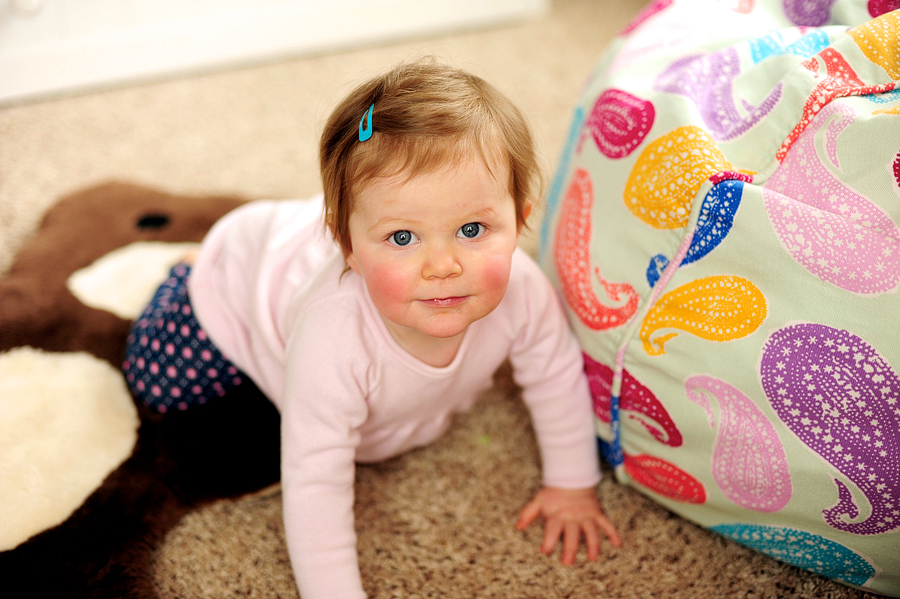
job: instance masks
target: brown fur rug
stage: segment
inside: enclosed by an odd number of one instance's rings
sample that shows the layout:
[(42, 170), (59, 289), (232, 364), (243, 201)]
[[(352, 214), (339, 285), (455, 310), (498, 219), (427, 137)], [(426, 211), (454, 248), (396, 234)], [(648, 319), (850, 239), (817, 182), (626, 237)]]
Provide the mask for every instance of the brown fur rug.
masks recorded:
[[(164, 534), (187, 512), (216, 498), (236, 497), (278, 481), (279, 426), (277, 413), (258, 391), (247, 388), (208, 408), (163, 419), (140, 410), (141, 424), (133, 452), (65, 523), (37, 535), (11, 551), (0, 553), (0, 571), (19, 597), (156, 597), (149, 567), (151, 551), (162, 542)], [(130, 322), (109, 312), (84, 306), (65, 286), (70, 274), (117, 248), (136, 241), (199, 241), (217, 218), (241, 203), (241, 199), (222, 197), (182, 198), (126, 184), (110, 184), (65, 197), (47, 214), (38, 233), (20, 251), (9, 272), (0, 281), (0, 352), (25, 345), (53, 352), (87, 352), (119, 367)]]

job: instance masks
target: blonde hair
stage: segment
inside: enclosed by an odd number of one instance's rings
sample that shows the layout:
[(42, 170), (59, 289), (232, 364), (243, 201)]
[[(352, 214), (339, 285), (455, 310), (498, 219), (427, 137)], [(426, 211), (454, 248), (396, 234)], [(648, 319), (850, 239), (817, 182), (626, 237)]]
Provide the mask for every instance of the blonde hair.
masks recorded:
[[(469, 159), (476, 153), (495, 176), (497, 169), (509, 169), (509, 191), (515, 202), (518, 226), (524, 226), (529, 202), (535, 202), (540, 195), (541, 177), (529, 128), (523, 116), (510, 100), (481, 78), (430, 59), (403, 64), (357, 87), (338, 104), (327, 121), (320, 140), (320, 166), (325, 198), (325, 222), (346, 256), (352, 251), (348, 225), (356, 195), (372, 179), (403, 174), (409, 178)], [(372, 105), (370, 138), (360, 142), (360, 127)]]

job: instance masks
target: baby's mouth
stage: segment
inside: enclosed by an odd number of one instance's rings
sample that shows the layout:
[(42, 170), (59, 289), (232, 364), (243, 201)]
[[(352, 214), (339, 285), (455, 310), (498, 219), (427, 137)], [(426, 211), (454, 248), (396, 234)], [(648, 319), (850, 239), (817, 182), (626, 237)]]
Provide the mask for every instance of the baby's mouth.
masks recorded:
[(463, 302), (466, 298), (465, 296), (457, 296), (459, 297), (437, 298), (425, 300), (426, 303), (435, 307), (451, 307), (459, 304)]

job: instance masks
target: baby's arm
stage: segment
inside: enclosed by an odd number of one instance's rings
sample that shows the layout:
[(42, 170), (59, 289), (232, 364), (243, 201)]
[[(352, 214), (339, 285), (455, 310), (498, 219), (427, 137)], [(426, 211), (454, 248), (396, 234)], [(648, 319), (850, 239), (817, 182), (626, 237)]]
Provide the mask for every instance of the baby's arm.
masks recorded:
[(517, 291), (522, 299), (518, 309), (525, 315), (523, 328), (510, 353), (516, 382), (523, 388), (523, 398), (530, 410), (542, 457), (544, 488), (522, 509), (516, 528), (523, 529), (541, 516), (546, 523), (541, 551), (551, 553), (562, 538), (564, 563), (573, 564), (582, 535), (585, 539), (589, 559), (597, 559), (602, 535), (606, 536), (615, 547), (621, 545), (621, 539), (615, 528), (603, 513), (596, 496), (595, 487), (600, 478), (599, 464), (591, 397), (583, 366), (583, 357), (557, 295), (536, 265), (532, 262), (523, 265)]
[(285, 533), (291, 565), (302, 597), (312, 599), (321, 598), (365, 599), (359, 571), (353, 517), (352, 458), (349, 464), (331, 464), (336, 472), (350, 471), (349, 484), (342, 489), (327, 482), (320, 484), (310, 483), (308, 474), (310, 470), (316, 471), (332, 460), (297, 460), (289, 455), (292, 451), (289, 444), (285, 444), (282, 471), (282, 484)]
[(323, 323), (304, 322), (304, 332), (290, 340), (287, 349), (287, 369), (282, 411), (282, 483), (285, 535), (292, 567), (301, 595), (305, 599), (327, 598), (356, 599), (366, 598), (359, 573), (353, 510), (356, 448), (359, 442), (357, 430), (367, 417), (366, 403), (358, 386), (359, 376), (340, 348), (322, 340), (332, 340)]
[(600, 551), (601, 531), (609, 539), (613, 546), (617, 547), (621, 545), (621, 539), (615, 527), (602, 512), (593, 487), (582, 489), (565, 489), (545, 487), (521, 510), (516, 527), (522, 531), (540, 516), (545, 519), (545, 532), (541, 550), (544, 554), (550, 554), (556, 547), (561, 537), (563, 541), (562, 560), (564, 564), (573, 564), (582, 537), (584, 538), (589, 560), (596, 561)]

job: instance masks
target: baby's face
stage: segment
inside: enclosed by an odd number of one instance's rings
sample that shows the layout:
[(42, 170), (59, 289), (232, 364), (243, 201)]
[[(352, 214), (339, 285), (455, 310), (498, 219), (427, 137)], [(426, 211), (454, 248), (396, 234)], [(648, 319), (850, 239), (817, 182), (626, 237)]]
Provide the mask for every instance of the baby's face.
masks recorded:
[(450, 338), (462, 334), (470, 324), (492, 312), (503, 298), (508, 284), (512, 258), (518, 238), (515, 204), (508, 188), (508, 171), (498, 172), (496, 179), (478, 159), (455, 166), (450, 166), (406, 180), (405, 176), (375, 179), (358, 193), (349, 223), (352, 251), (347, 257), (348, 265), (364, 278), (370, 297), (396, 340), (404, 347), (417, 347), (424, 338)]

